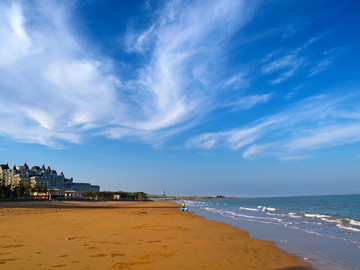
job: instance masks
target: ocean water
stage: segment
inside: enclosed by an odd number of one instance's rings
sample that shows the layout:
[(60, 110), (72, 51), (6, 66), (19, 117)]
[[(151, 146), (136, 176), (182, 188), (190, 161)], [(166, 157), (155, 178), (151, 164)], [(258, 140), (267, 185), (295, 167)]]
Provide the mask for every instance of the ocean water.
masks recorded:
[(318, 269), (360, 269), (360, 195), (335, 195), (331, 196), (306, 196), (288, 197), (254, 198), (214, 199), (185, 201), (186, 205), (190, 211), (209, 219), (224, 222), (250, 232), (250, 236), (261, 239), (274, 241), (279, 248), (296, 255), (310, 263)]

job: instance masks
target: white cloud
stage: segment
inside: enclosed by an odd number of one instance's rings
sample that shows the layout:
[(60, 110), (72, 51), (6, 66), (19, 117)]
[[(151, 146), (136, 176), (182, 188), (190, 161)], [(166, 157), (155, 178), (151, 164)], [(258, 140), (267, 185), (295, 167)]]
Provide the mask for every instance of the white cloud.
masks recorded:
[(305, 64), (305, 59), (300, 57), (296, 54), (288, 54), (269, 63), (262, 67), (262, 72), (265, 74), (271, 74), (275, 72), (281, 72), (276, 79), (271, 80), (271, 84), (277, 84), (295, 75), (295, 74), (301, 66)]
[(248, 85), (248, 83), (246, 79), (245, 78), (245, 74), (243, 73), (238, 73), (229, 79), (223, 84), (222, 88), (233, 87), (231, 88), (237, 89), (243, 87), (247, 87)]
[(280, 156), (279, 159), (281, 161), (287, 162), (300, 160), (304, 160), (314, 158), (311, 156), (304, 156), (298, 155), (300, 156)]
[[(181, 2), (174, 1), (168, 2), (164, 8), (158, 12), (158, 17), (143, 31), (131, 30), (125, 38), (128, 52), (142, 54), (131, 79), (119, 76), (121, 72), (114, 67), (112, 59), (99, 53), (93, 55), (93, 45), (77, 32), (71, 21), (73, 12), (70, 7), (55, 1), (41, 1), (32, 3), (18, 2), (6, 2), (0, 4), (0, 87), (1, 91), (0, 110), (2, 114), (0, 134), (21, 141), (38, 143), (56, 147), (63, 141), (81, 143), (85, 136), (94, 135), (112, 138), (135, 137), (147, 142), (156, 144), (160, 140), (179, 132), (195, 124), (204, 113), (213, 109), (219, 87), (213, 84), (217, 70), (222, 69), (217, 63), (224, 45), (229, 37), (238, 30), (252, 17), (254, 5), (243, 1), (225, 1), (197, 2), (185, 5)], [(212, 70), (205, 73), (200, 70)]]
[(282, 69), (286, 68), (290, 66), (297, 66), (297, 64), (295, 64), (299, 61), (295, 59), (298, 57), (294, 54), (290, 54), (284, 56), (269, 63), (262, 67), (262, 72), (265, 74), (269, 74)]
[(254, 107), (259, 104), (263, 104), (266, 103), (271, 100), (272, 96), (271, 92), (267, 94), (257, 95), (252, 95), (246, 96), (239, 98), (236, 100), (226, 105), (233, 108), (235, 110), (245, 110), (250, 109)]
[(303, 131), (305, 134), (299, 138), (294, 139), (288, 143), (287, 147), (290, 151), (294, 151), (300, 149), (309, 149), (311, 150), (326, 147), (348, 144), (355, 142), (360, 141), (360, 123), (356, 121), (356, 123), (337, 125), (316, 129), (312, 129)]
[[(324, 36), (320, 35), (321, 36), (314, 37), (309, 40), (303, 45), (299, 47), (295, 48), (284, 53), (276, 59), (274, 61), (273, 57), (280, 53), (277, 51), (272, 53), (267, 56), (264, 60), (264, 64), (261, 69), (263, 74), (268, 75), (272, 74), (276, 76), (276, 78), (270, 80), (270, 83), (274, 85), (278, 84), (294, 76), (298, 73), (301, 68), (307, 65), (307, 58), (301, 55), (309, 46), (318, 41)], [(319, 72), (322, 67), (320, 65), (317, 69)]]
[(218, 147), (226, 147), (231, 149), (238, 150), (248, 147), (243, 153), (244, 158), (252, 158), (259, 154), (270, 155), (279, 158), (280, 160), (287, 161), (299, 159), (310, 158), (309, 154), (304, 155), (303, 152), (310, 152), (319, 149), (354, 143), (360, 141), (360, 107), (352, 106), (348, 106), (351, 100), (359, 98), (359, 91), (354, 93), (340, 97), (328, 96), (324, 95), (316, 96), (305, 99), (278, 113), (258, 120), (249, 125), (231, 130), (206, 134), (206, 136), (200, 135), (189, 140), (189, 144), (193, 147), (206, 149)]
[(32, 43), (26, 32), (24, 28), (24, 18), (22, 15), (22, 10), (20, 5), (14, 2), (9, 6), (1, 5), (0, 14), (0, 22), (1, 26), (0, 31), (2, 39), (0, 43), (0, 58), (1, 60), (0, 65), (5, 66), (10, 65), (22, 57), (31, 53), (31, 49)]
[(253, 144), (255, 145), (252, 145), (245, 150), (243, 154), (243, 157), (247, 159), (253, 158), (253, 157), (262, 153), (270, 146), (266, 145), (259, 145)]
[(322, 71), (326, 69), (332, 62), (333, 61), (329, 58), (324, 58), (326, 59), (321, 60), (316, 66), (311, 69), (309, 74), (308, 76), (310, 77), (317, 74)]
[(223, 133), (219, 132), (217, 133), (206, 133), (196, 137), (188, 141), (187, 145), (190, 147), (193, 147), (207, 149), (211, 149), (215, 147), (219, 140), (220, 137), (221, 139), (224, 135)]
[(250, 127), (246, 127), (235, 129), (228, 131), (217, 132), (211, 133), (207, 133), (197, 136), (188, 140), (187, 145), (190, 147), (201, 148), (206, 149), (210, 149), (218, 147), (227, 147), (236, 150), (248, 145), (252, 143), (262, 136), (262, 131), (266, 125), (270, 124), (270, 122), (266, 123), (267, 122)]

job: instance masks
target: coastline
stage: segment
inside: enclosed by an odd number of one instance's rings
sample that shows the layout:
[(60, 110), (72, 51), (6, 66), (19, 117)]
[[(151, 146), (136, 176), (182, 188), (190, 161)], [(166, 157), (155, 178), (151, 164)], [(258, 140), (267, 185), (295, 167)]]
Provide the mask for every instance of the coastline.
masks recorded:
[[(347, 212), (346, 208), (339, 212), (336, 207), (347, 201), (349, 210), (353, 209), (352, 205), (360, 198), (348, 197), (332, 195), (324, 197), (302, 197), (302, 203), (298, 203), (298, 197), (288, 197), (285, 201), (281, 198), (265, 198), (230, 200), (222, 199), (214, 200), (186, 201), (192, 212), (207, 219), (225, 223), (249, 232), (250, 237), (274, 242), (277, 247), (288, 253), (293, 254), (312, 265), (315, 269), (330, 270), (342, 269), (347, 270), (359, 269), (360, 262), (359, 253), (359, 236), (356, 222), (360, 219), (355, 213)], [(317, 205), (321, 208), (314, 208), (314, 200), (324, 202)], [(349, 228), (348, 231), (342, 228)], [(326, 205), (326, 209), (322, 208)]]
[(80, 269), (261, 269), (305, 270), (313, 268), (294, 255), (288, 254), (276, 247), (273, 242), (251, 238), (247, 232), (226, 224), (205, 219), (190, 212), (185, 213), (178, 210), (179, 205), (171, 201), (129, 202), (39, 202), (0, 202), (0, 230), (1, 234), (0, 263), (2, 269), (47, 269), (51, 268)]

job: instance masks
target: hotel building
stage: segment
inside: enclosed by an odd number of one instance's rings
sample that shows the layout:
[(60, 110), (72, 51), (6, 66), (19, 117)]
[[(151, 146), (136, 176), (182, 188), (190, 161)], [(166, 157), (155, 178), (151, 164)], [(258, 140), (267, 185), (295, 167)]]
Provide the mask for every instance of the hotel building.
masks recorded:
[(8, 163), (4, 164), (0, 164), (0, 182), (7, 186), (9, 186), (13, 189), (21, 182), (25, 185), (29, 185), (32, 187), (38, 186), (42, 187), (47, 186), (48, 190), (48, 196), (56, 198), (81, 198), (81, 192), (100, 191), (100, 186), (87, 183), (74, 183), (72, 178), (66, 178), (62, 172), (59, 174), (50, 168), (50, 164), (46, 169), (43, 163), (41, 168), (38, 166), (34, 166), (30, 169), (26, 161), (23, 166), (15, 166), (9, 168)]

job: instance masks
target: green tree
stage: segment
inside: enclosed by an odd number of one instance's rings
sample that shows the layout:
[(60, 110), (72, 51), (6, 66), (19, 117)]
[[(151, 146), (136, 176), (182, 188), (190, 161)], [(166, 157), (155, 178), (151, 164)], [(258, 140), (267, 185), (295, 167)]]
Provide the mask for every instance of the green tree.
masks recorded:
[(22, 197), (26, 198), (30, 198), (31, 190), (31, 186), (32, 185), (28, 184), (24, 186), (24, 188), (23, 192)]
[(42, 187), (41, 192), (46, 194), (48, 192), (48, 188), (47, 184), (46, 184), (42, 185)]

